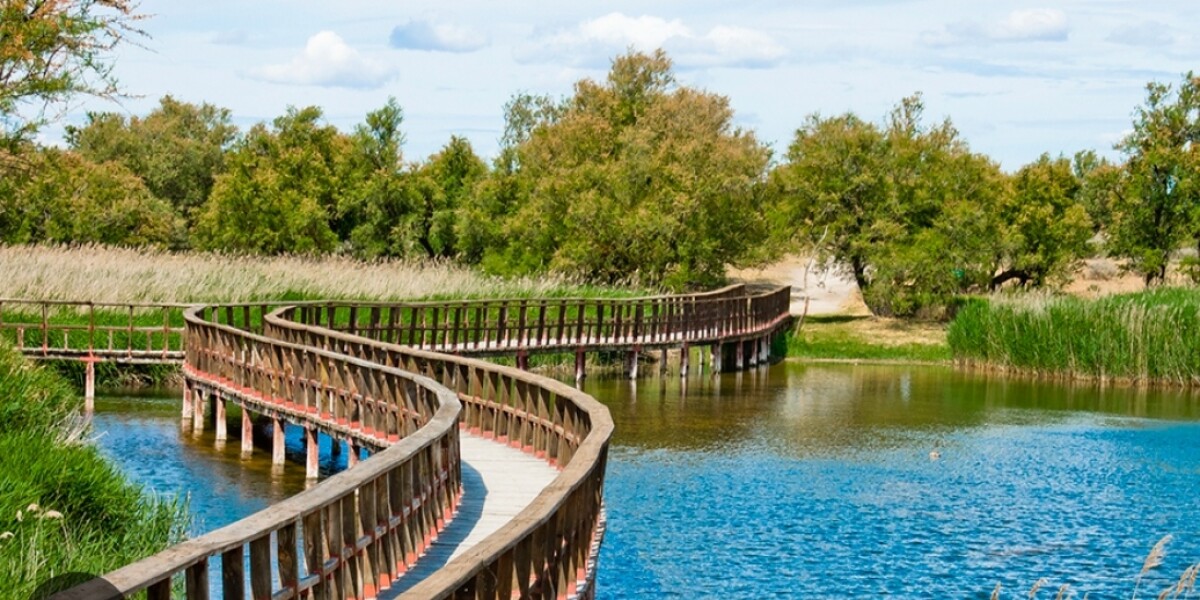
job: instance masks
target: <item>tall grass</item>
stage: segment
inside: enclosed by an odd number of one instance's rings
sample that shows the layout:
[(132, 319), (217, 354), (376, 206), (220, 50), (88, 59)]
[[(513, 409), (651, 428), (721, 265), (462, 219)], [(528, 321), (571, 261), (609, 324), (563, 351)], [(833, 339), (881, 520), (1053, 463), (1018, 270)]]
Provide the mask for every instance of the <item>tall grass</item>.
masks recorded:
[(97, 246), (0, 246), (0, 297), (105, 302), (229, 302), (331, 298), (369, 300), (431, 299), (500, 297), (622, 296), (646, 292), (621, 287), (609, 288), (590, 286), (564, 277), (496, 278), (447, 262), (420, 262), (389, 260), (366, 262), (338, 256), (310, 257), (297, 256), (257, 257), (188, 252), (182, 253)]
[(1200, 288), (1164, 288), (1142, 292), (1110, 296), (1093, 300), (1045, 295), (1002, 297), (970, 301), (957, 314), (948, 331), (948, 341), (955, 358), (966, 363), (1058, 377), (1111, 380), (1144, 383), (1158, 382), (1185, 385), (1200, 385)]
[(146, 496), (84, 439), (88, 429), (74, 416), (79, 400), (68, 384), (51, 371), (33, 365), (7, 346), (0, 347), (0, 598), (29, 598), (39, 585), (56, 576), (74, 572), (102, 573), (156, 552), (182, 538), (187, 514), (179, 504)]

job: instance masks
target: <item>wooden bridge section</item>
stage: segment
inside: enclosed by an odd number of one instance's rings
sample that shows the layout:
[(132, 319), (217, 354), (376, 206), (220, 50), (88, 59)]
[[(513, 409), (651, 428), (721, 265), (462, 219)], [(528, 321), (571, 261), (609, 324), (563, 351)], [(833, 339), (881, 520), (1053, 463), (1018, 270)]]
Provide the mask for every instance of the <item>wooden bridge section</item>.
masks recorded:
[[(116, 589), (124, 598), (144, 592), (146, 598), (208, 598), (218, 588), (223, 598), (591, 598), (603, 528), (602, 482), (613, 424), (605, 406), (573, 387), (529, 372), (470, 357), (513, 354), (521, 368), (533, 352), (574, 352), (580, 376), (586, 351), (627, 352), (636, 377), (637, 352), (681, 348), (681, 371), (686, 373), (689, 345), (706, 345), (718, 371), (728, 355), (737, 367), (767, 359), (771, 338), (788, 322), (788, 288), (753, 296), (736, 286), (710, 294), (619, 300), (520, 300), (414, 304), (316, 303), (190, 307), (173, 316), (179, 305), (119, 305), (130, 316), (114, 324), (110, 305), (0, 301), (0, 335), (8, 335), (26, 354), (41, 359), (110, 360), (182, 360), (186, 386), (181, 417), (194, 429), (205, 428), (211, 416), (219, 440), (227, 438), (226, 409), (241, 408), (243, 452), (253, 452), (253, 414), (272, 423), (274, 460), (283, 462), (283, 429), (287, 424), (304, 428), (309, 476), (316, 477), (318, 436), (325, 435), (350, 446), (352, 467), (293, 497), (224, 528), (187, 541), (55, 597), (91, 600), (99, 590)], [(372, 455), (357, 463), (360, 448)]]

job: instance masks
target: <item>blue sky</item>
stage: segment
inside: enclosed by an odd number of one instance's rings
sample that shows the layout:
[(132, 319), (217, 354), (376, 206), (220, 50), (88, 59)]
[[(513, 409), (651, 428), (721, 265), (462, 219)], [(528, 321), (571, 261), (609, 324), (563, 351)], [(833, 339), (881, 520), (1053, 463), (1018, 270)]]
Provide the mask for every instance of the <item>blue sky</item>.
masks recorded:
[[(502, 106), (516, 91), (567, 95), (577, 79), (604, 77), (611, 58), (630, 47), (648, 50), (664, 46), (675, 60), (679, 81), (730, 97), (739, 125), (753, 130), (780, 155), (807, 114), (853, 112), (876, 122), (904, 95), (923, 91), (929, 118), (950, 117), (974, 150), (988, 154), (1012, 171), (1046, 151), (1056, 154), (1090, 148), (1115, 157), (1111, 145), (1129, 129), (1132, 111), (1143, 99), (1147, 81), (1178, 81), (1182, 73), (1197, 68), (1200, 1), (1083, 0), (1037, 4), (956, 0), (679, 1), (657, 2), (498, 2), (227, 0), (143, 0), (147, 38), (140, 47), (126, 46), (114, 56), (116, 74), (132, 97), (119, 105), (87, 99), (67, 112), (66, 122), (79, 123), (88, 109), (146, 114), (165, 93), (192, 102), (207, 101), (231, 109), (240, 127), (276, 117), (290, 105), (321, 105), (330, 123), (347, 130), (393, 95), (405, 109), (406, 159), (419, 160), (440, 148), (452, 134), (468, 137), (481, 155), (493, 156), (502, 128)], [(46, 142), (61, 138), (62, 122), (43, 131)]]

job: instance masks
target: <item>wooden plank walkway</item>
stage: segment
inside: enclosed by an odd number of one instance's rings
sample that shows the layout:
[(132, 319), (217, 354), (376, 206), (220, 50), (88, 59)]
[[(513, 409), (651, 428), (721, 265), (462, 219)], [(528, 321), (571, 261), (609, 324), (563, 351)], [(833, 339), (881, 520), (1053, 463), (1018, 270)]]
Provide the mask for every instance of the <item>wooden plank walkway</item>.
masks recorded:
[(463, 494), (458, 512), (414, 567), (401, 577), (387, 590), (380, 592), (379, 599), (394, 598), (432, 574), (458, 556), (486, 538), (518, 515), (560, 473), (545, 461), (509, 446), (464, 431), (460, 433)]

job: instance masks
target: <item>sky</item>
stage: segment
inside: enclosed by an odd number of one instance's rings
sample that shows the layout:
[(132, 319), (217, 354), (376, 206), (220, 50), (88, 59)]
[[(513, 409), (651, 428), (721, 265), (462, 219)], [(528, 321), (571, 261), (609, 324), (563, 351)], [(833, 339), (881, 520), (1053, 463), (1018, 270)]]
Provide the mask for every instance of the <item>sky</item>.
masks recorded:
[(494, 156), (503, 125), (502, 105), (518, 91), (566, 97), (581, 78), (603, 79), (612, 58), (630, 48), (649, 51), (663, 46), (674, 60), (678, 82), (729, 97), (738, 126), (751, 130), (781, 158), (796, 130), (811, 113), (829, 116), (850, 112), (878, 123), (902, 97), (921, 91), (929, 121), (950, 118), (974, 151), (986, 153), (1010, 172), (1046, 153), (1070, 155), (1085, 148), (1116, 157), (1113, 144), (1129, 131), (1134, 110), (1144, 100), (1147, 81), (1176, 82), (1200, 59), (1200, 1), (1083, 0), (1035, 3), (958, 0), (811, 0), (544, 2), (345, 0), (340, 2), (297, 0), (143, 0), (145, 40), (120, 48), (112, 57), (115, 73), (130, 97), (117, 104), (93, 99), (78, 101), (62, 119), (43, 130), (43, 142), (60, 142), (64, 125), (82, 123), (88, 110), (146, 115), (165, 94), (188, 102), (209, 102), (231, 110), (236, 124), (244, 128), (283, 114), (289, 106), (320, 105), (329, 123), (348, 131), (394, 96), (404, 109), (405, 159), (416, 162), (439, 150), (453, 134), (468, 138), (481, 156)]

